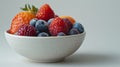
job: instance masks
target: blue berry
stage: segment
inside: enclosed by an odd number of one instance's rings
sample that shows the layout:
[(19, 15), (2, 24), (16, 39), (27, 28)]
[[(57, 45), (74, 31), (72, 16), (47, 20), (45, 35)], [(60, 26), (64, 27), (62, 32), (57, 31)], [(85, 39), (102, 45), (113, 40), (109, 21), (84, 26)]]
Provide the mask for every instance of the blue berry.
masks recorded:
[(36, 30), (40, 32), (43, 32), (48, 31), (48, 23), (46, 21), (42, 20), (38, 20), (35, 25)]
[(38, 19), (35, 18), (30, 21), (30, 25), (35, 27), (35, 25), (38, 20)]
[(50, 24), (54, 18), (52, 18), (48, 20), (48, 25), (50, 25)]
[(39, 33), (38, 36), (41, 37), (45, 37), (49, 36), (49, 34), (45, 32), (41, 32), (43, 33)]
[(77, 30), (81, 33), (85, 32), (84, 31), (84, 29), (82, 25), (82, 24), (76, 22), (75, 24), (74, 22), (73, 28), (79, 29)]
[(60, 32), (60, 34), (59, 32), (57, 36), (65, 36), (66, 34), (62, 32)]
[(69, 33), (71, 35), (79, 34), (80, 32), (79, 33), (78, 29), (74, 28), (72, 28)]
[(36, 31), (37, 35), (41, 32), (37, 31)]

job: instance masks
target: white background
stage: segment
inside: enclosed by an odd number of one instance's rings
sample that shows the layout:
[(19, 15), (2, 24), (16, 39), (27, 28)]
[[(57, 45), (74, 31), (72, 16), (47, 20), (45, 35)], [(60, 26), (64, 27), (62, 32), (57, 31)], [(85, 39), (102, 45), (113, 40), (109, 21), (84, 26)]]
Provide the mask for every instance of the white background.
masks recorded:
[[(120, 0), (0, 0), (0, 67), (120, 67)], [(23, 57), (19, 55), (12, 49), (9, 46), (5, 39), (4, 35), (4, 31), (8, 29), (11, 23), (12, 18), (21, 10), (19, 8), (25, 6), (23, 5), (27, 3), (28, 3), (38, 6), (36, 7), (40, 7), (42, 4), (46, 3), (50, 4), (53, 9), (57, 15), (69, 15), (75, 18), (77, 22), (78, 21), (81, 22), (84, 26), (87, 34), (84, 42), (78, 51), (76, 52), (71, 56), (67, 58), (64, 62), (54, 63), (34, 63), (27, 60)]]

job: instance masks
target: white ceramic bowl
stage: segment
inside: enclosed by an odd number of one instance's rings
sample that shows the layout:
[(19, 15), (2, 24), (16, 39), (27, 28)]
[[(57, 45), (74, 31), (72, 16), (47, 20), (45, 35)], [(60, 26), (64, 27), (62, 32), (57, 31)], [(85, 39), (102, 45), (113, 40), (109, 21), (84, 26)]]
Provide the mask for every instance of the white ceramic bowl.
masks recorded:
[(16, 52), (25, 57), (30, 59), (34, 61), (43, 62), (54, 62), (59, 61), (74, 53), (81, 45), (83, 41), (85, 36), (85, 32), (84, 32), (81, 34), (66, 36), (59, 36), (55, 37), (57, 36), (51, 37), (35, 37), (21, 36), (10, 34), (7, 32), (5, 32), (5, 35), (6, 39), (11, 47), (16, 50)]

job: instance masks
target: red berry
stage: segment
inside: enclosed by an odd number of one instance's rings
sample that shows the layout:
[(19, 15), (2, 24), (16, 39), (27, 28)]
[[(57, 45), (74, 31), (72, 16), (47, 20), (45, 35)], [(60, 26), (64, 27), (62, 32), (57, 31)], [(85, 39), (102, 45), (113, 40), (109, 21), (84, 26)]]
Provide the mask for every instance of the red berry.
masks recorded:
[(67, 23), (62, 20), (61, 18), (57, 17), (51, 22), (51, 24), (49, 26), (49, 30), (51, 35), (56, 36), (57, 36), (58, 33), (63, 32), (63, 33), (68, 34), (69, 29)]
[(37, 18), (40, 19), (47, 21), (51, 18), (54, 18), (55, 15), (53, 11), (49, 5), (47, 4), (43, 4), (45, 5), (41, 6), (36, 15)]
[(63, 21), (67, 23), (69, 30), (71, 29), (73, 25), (67, 18), (63, 18)]
[(27, 24), (23, 24), (19, 29), (17, 33), (17, 35), (24, 36), (36, 36), (37, 32), (36, 34), (36, 29), (32, 26)]

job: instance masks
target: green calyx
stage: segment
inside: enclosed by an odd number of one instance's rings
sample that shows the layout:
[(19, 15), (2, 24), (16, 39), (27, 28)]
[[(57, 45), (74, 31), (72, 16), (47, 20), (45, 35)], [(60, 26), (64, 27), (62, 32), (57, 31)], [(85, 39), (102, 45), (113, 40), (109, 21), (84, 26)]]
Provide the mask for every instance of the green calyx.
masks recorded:
[(35, 5), (30, 6), (29, 4), (25, 4), (25, 7), (23, 8), (21, 8), (21, 10), (26, 11), (28, 11), (34, 14), (36, 14), (38, 10), (39, 9), (34, 6)]

